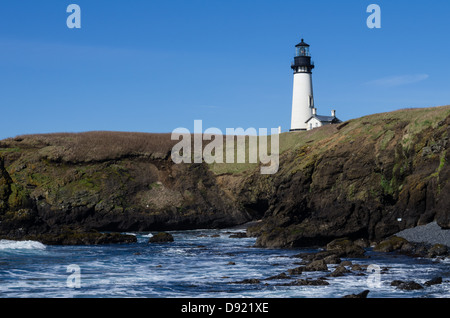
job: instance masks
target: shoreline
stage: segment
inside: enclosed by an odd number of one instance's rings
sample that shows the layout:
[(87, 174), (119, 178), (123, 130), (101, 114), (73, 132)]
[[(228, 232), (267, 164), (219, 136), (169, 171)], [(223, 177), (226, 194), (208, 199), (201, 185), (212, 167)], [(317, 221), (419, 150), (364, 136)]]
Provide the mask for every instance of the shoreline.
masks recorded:
[(450, 229), (446, 230), (442, 229), (436, 222), (431, 222), (431, 223), (424, 225), (417, 226), (413, 228), (407, 229), (399, 232), (394, 235), (403, 238), (410, 242), (417, 243), (423, 243), (432, 245), (439, 244), (445, 245), (450, 248)]

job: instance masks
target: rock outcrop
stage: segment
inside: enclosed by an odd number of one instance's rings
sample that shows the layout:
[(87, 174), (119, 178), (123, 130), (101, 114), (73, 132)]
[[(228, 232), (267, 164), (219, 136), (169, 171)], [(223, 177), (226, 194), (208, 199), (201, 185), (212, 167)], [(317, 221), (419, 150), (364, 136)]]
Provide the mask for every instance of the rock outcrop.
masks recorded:
[(164, 232), (160, 232), (156, 234), (149, 238), (148, 243), (162, 243), (173, 242), (174, 240), (173, 236), (169, 233)]
[(263, 222), (249, 229), (248, 234), (257, 237), (257, 247), (293, 247), (317, 245), (321, 246), (337, 238), (346, 237), (350, 239), (363, 238), (372, 241), (381, 240), (405, 229), (435, 221), (444, 229), (449, 228), (450, 184), (450, 150), (450, 106), (437, 108), (404, 110), (369, 116), (332, 126), (323, 127), (315, 131), (297, 133), (299, 145), (282, 154), (279, 173), (271, 176), (253, 175), (242, 188), (241, 197), (245, 204), (254, 206), (264, 201), (266, 207)]
[[(262, 219), (247, 230), (247, 236), (257, 236), (257, 247), (278, 247), (323, 246), (336, 239), (380, 241), (402, 230), (435, 221), (443, 229), (450, 229), (450, 182), (450, 106), (420, 109), (409, 109), (363, 117), (337, 125), (329, 125), (306, 132), (295, 132), (280, 135), (280, 169), (275, 175), (261, 175), (258, 164), (174, 164), (170, 157), (170, 151), (175, 142), (170, 140), (170, 135), (102, 132), (21, 136), (0, 141), (0, 237), (15, 239), (43, 235), (59, 235), (66, 230), (74, 233), (182, 230), (204, 228), (222, 228)], [(343, 240), (339, 246), (343, 253), (362, 253), (356, 244), (346, 246)]]
[[(100, 132), (79, 134), (62, 134), (25, 136), (0, 141), (0, 237), (19, 240), (27, 238), (45, 239), (47, 243), (59, 243), (84, 242), (79, 240), (59, 239), (63, 232), (92, 237), (92, 231), (105, 232), (155, 231), (229, 227), (244, 223), (254, 218), (243, 209), (217, 184), (215, 175), (209, 170), (207, 164), (174, 164), (170, 157), (170, 135), (135, 134)], [(129, 241), (129, 237), (124, 236), (124, 241)], [(160, 141), (154, 146), (155, 140)]]

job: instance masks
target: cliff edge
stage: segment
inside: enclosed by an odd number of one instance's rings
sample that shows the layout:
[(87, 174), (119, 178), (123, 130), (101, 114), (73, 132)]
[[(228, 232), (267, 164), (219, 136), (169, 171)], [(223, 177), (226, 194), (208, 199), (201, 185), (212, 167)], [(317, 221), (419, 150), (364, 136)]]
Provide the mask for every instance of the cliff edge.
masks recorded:
[(339, 124), (326, 126), (305, 132), (293, 132), (280, 135), (280, 168), (275, 175), (261, 175), (258, 164), (174, 164), (169, 156), (175, 141), (170, 140), (170, 134), (106, 132), (69, 133), (19, 136), (0, 141), (0, 238), (17, 239), (34, 239), (50, 244), (84, 244), (125, 241), (133, 241), (129, 236), (112, 235), (104, 236), (106, 232), (181, 230), (204, 228), (221, 228), (261, 219), (256, 225), (248, 228), (248, 235), (257, 236), (257, 247), (293, 247), (325, 244), (336, 238), (363, 238), (373, 241), (381, 240), (402, 230), (436, 221), (441, 228), (450, 229), (450, 164), (450, 106), (418, 109), (408, 109), (362, 117)]

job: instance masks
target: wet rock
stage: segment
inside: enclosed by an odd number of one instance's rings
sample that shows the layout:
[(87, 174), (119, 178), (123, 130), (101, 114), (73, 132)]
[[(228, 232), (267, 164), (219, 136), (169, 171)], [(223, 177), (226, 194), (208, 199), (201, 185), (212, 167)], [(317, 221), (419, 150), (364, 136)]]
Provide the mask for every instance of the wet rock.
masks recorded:
[(293, 276), (302, 274), (304, 267), (305, 266), (299, 266), (301, 267), (297, 267), (292, 269), (288, 269), (288, 274)]
[(326, 262), (322, 259), (323, 260), (319, 260), (313, 261), (305, 266), (303, 267), (303, 271), (328, 271), (328, 268)]
[(292, 282), (287, 283), (283, 284), (279, 284), (279, 286), (322, 286), (331, 285), (325, 279), (321, 278), (317, 279), (299, 279)]
[(382, 268), (381, 269), (381, 273), (383, 274), (388, 272), (389, 271), (389, 267), (384, 267)]
[(226, 264), (228, 265), (236, 265), (236, 263), (231, 261)]
[(358, 294), (356, 294), (346, 295), (341, 298), (367, 298), (368, 295), (370, 291), (368, 290), (366, 290)]
[(441, 284), (442, 282), (442, 277), (434, 277), (434, 278), (424, 283), (427, 286), (435, 285), (437, 284)]
[(415, 245), (415, 244), (409, 242), (405, 242), (405, 244), (404, 242), (399, 250), (398, 249), (399, 253), (400, 253), (408, 255), (414, 255), (416, 246)]
[(442, 244), (434, 244), (428, 251), (427, 256), (431, 258), (433, 258), (439, 256), (443, 256), (448, 254), (448, 247)]
[(280, 273), (282, 274), (275, 275), (267, 278), (264, 280), (274, 280), (284, 279), (288, 279), (292, 278), (284, 273)]
[(258, 279), (244, 279), (244, 280), (236, 282), (233, 283), (235, 284), (259, 284), (262, 282)]
[(107, 244), (130, 243), (138, 242), (136, 236), (117, 233), (102, 233), (94, 230), (88, 231), (69, 229), (65, 229), (54, 233), (50, 232), (50, 233), (31, 235), (24, 236), (24, 239), (38, 241), (46, 245), (102, 245)]
[(368, 240), (364, 238), (361, 238), (356, 240), (355, 239), (354, 244), (362, 248), (366, 248), (370, 246), (369, 240)]
[(340, 265), (345, 266), (351, 266), (352, 264), (352, 262), (348, 260), (344, 261), (343, 260), (340, 264)]
[(246, 238), (247, 236), (247, 234), (243, 232), (238, 232), (240, 233), (235, 233), (230, 235), (229, 238)]
[(173, 242), (174, 240), (173, 236), (169, 233), (164, 232), (160, 232), (156, 234), (149, 238), (148, 243), (160, 243)]
[(365, 253), (365, 249), (360, 246), (354, 242), (349, 239), (345, 238), (340, 238), (342, 239), (336, 239), (327, 244), (326, 249), (328, 252), (332, 252), (336, 255), (340, 257), (362, 257)]
[(332, 254), (333, 255), (330, 255), (324, 258), (325, 263), (328, 264), (339, 264), (341, 263), (341, 259), (336, 255)]
[(391, 286), (397, 287), (398, 289), (407, 290), (418, 290), (423, 289), (423, 286), (413, 281), (407, 281), (395, 280), (391, 282)]
[(292, 256), (292, 257), (297, 258), (301, 258), (303, 261), (310, 262), (316, 259), (320, 259), (318, 255), (320, 255), (320, 251), (319, 253), (300, 253)]
[(341, 265), (339, 266), (337, 266), (333, 272), (328, 275), (328, 276), (332, 277), (336, 277), (345, 276), (343, 275), (347, 274), (352, 272), (350, 271), (343, 266)]
[(360, 271), (367, 270), (368, 265), (353, 264), (351, 267), (351, 270), (354, 271)]
[(391, 237), (381, 242), (374, 247), (374, 251), (383, 252), (391, 252), (396, 251), (401, 249), (404, 244), (408, 243), (410, 244), (406, 239), (399, 237), (395, 236), (391, 236)]

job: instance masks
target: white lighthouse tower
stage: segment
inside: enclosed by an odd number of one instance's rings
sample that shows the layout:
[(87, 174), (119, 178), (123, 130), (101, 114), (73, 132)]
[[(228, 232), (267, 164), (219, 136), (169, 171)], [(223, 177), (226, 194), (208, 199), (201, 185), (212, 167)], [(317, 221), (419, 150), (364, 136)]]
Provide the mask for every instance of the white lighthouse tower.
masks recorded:
[(294, 59), (294, 62), (291, 66), (294, 72), (293, 96), (292, 107), (291, 127), (291, 131), (298, 131), (307, 130), (308, 127), (306, 122), (313, 116), (314, 102), (312, 80), (312, 70), (315, 65), (311, 62), (311, 58), (309, 50), (309, 45), (305, 43), (302, 38), (301, 43), (296, 45), (296, 55)]

